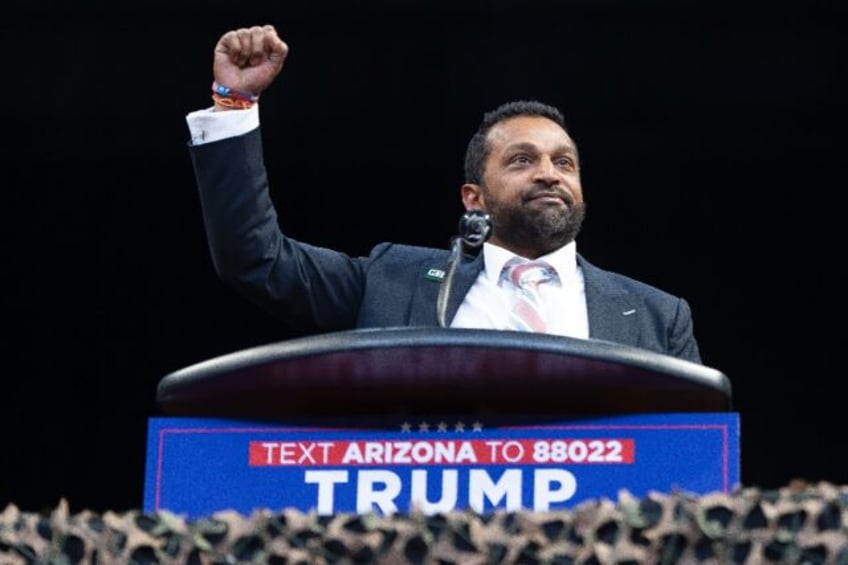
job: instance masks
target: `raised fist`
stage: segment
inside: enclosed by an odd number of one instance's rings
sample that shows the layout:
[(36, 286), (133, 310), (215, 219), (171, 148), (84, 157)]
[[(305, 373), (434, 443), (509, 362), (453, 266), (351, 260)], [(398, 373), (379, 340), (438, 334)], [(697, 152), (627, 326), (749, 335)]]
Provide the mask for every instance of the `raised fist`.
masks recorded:
[(213, 73), (216, 82), (227, 87), (259, 95), (271, 84), (282, 68), (288, 52), (288, 45), (280, 39), (274, 27), (269, 25), (232, 30), (223, 34), (217, 43), (214, 50)]

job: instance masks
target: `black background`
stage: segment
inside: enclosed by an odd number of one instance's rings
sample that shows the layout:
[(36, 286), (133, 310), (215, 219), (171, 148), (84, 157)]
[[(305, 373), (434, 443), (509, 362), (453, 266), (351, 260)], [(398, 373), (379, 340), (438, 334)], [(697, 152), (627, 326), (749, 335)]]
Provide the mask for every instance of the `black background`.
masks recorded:
[(484, 112), (509, 99), (535, 98), (561, 107), (581, 150), (584, 191), (589, 208), (578, 249), (596, 265), (631, 275), (689, 299), (704, 362), (731, 378), (736, 409), (742, 416), (742, 485), (776, 489), (794, 478), (848, 484), (843, 444), (846, 304), (842, 273), (846, 152), (841, 84), (846, 74), (846, 10), (841, 2), (762, 3), (674, 1), (368, 1), (358, 2), (12, 2), (3, 9), (0, 117), (2, 121), (3, 341), (0, 509), (10, 502), (27, 511), (53, 507), (64, 497), (73, 509), (120, 510), (141, 507), (147, 418), (156, 415), (155, 386), (169, 372), (218, 355), (291, 337), (280, 325), (218, 281), (209, 258), (188, 152), (185, 113), (209, 105), (212, 48), (227, 29), (271, 22), (292, 48), (283, 73), (263, 96), (261, 115), (273, 195), (290, 236), (360, 255), (382, 240), (444, 247), (457, 226), (463, 150)]

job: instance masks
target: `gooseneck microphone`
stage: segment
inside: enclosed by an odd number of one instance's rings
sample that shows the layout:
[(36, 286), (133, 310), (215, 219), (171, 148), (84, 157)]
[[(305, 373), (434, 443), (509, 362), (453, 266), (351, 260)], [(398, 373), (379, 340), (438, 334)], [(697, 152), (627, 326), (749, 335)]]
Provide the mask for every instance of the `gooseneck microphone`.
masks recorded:
[(469, 210), (461, 216), (458, 228), (458, 236), (453, 238), (446, 274), (442, 280), (437, 300), (437, 315), (439, 326), (443, 328), (447, 327), (446, 317), (449, 300), (452, 291), (454, 274), (464, 251), (472, 251), (480, 248), (491, 235), (493, 227), (493, 220), (489, 214), (481, 210)]
[(480, 247), (490, 237), (493, 224), (491, 216), (487, 213), (480, 210), (472, 210), (465, 213), (460, 219), (458, 232), (460, 238), (466, 247), (473, 249)]

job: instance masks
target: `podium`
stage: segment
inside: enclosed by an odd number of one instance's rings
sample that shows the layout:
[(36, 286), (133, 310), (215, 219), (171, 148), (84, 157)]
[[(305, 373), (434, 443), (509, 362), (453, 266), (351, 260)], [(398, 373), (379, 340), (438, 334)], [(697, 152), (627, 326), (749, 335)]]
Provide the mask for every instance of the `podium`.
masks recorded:
[(499, 508), (549, 510), (626, 490), (638, 496), (653, 490), (730, 491), (739, 483), (739, 425), (728, 377), (716, 369), (638, 348), (608, 342), (511, 331), (403, 327), (347, 331), (294, 339), (239, 351), (195, 364), (165, 376), (158, 385), (157, 402), (165, 416), (149, 420), (144, 508), (148, 511), (163, 509), (200, 516), (216, 510), (293, 507), (326, 514), (337, 512), (393, 512), (419, 509), (429, 513), (468, 508), (481, 512)]

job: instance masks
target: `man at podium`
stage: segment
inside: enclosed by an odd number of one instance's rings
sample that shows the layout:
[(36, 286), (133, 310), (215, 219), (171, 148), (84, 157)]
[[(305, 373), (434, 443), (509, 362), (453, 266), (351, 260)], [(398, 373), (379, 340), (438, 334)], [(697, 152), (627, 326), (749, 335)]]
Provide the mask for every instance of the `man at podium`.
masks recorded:
[[(282, 232), (269, 190), (260, 131), (259, 98), (282, 70), (289, 48), (271, 25), (230, 30), (221, 36), (214, 50), (212, 95), (215, 105), (186, 115), (191, 138), (189, 149), (195, 172), (211, 254), (217, 274), (247, 298), (299, 330), (314, 333), (363, 328), (446, 325), (452, 327), (535, 331), (586, 339), (590, 338), (630, 345), (701, 363), (690, 307), (686, 300), (634, 279), (595, 267), (577, 252), (576, 240), (585, 216), (578, 151), (558, 109), (537, 101), (510, 101), (485, 114), (465, 153), (465, 180), (458, 193), (478, 228), (483, 217), (483, 228), (471, 254), (451, 269), (451, 251), (390, 243), (378, 243), (366, 257), (355, 257), (292, 239)], [(452, 292), (440, 313), (438, 306), (448, 271)]]

